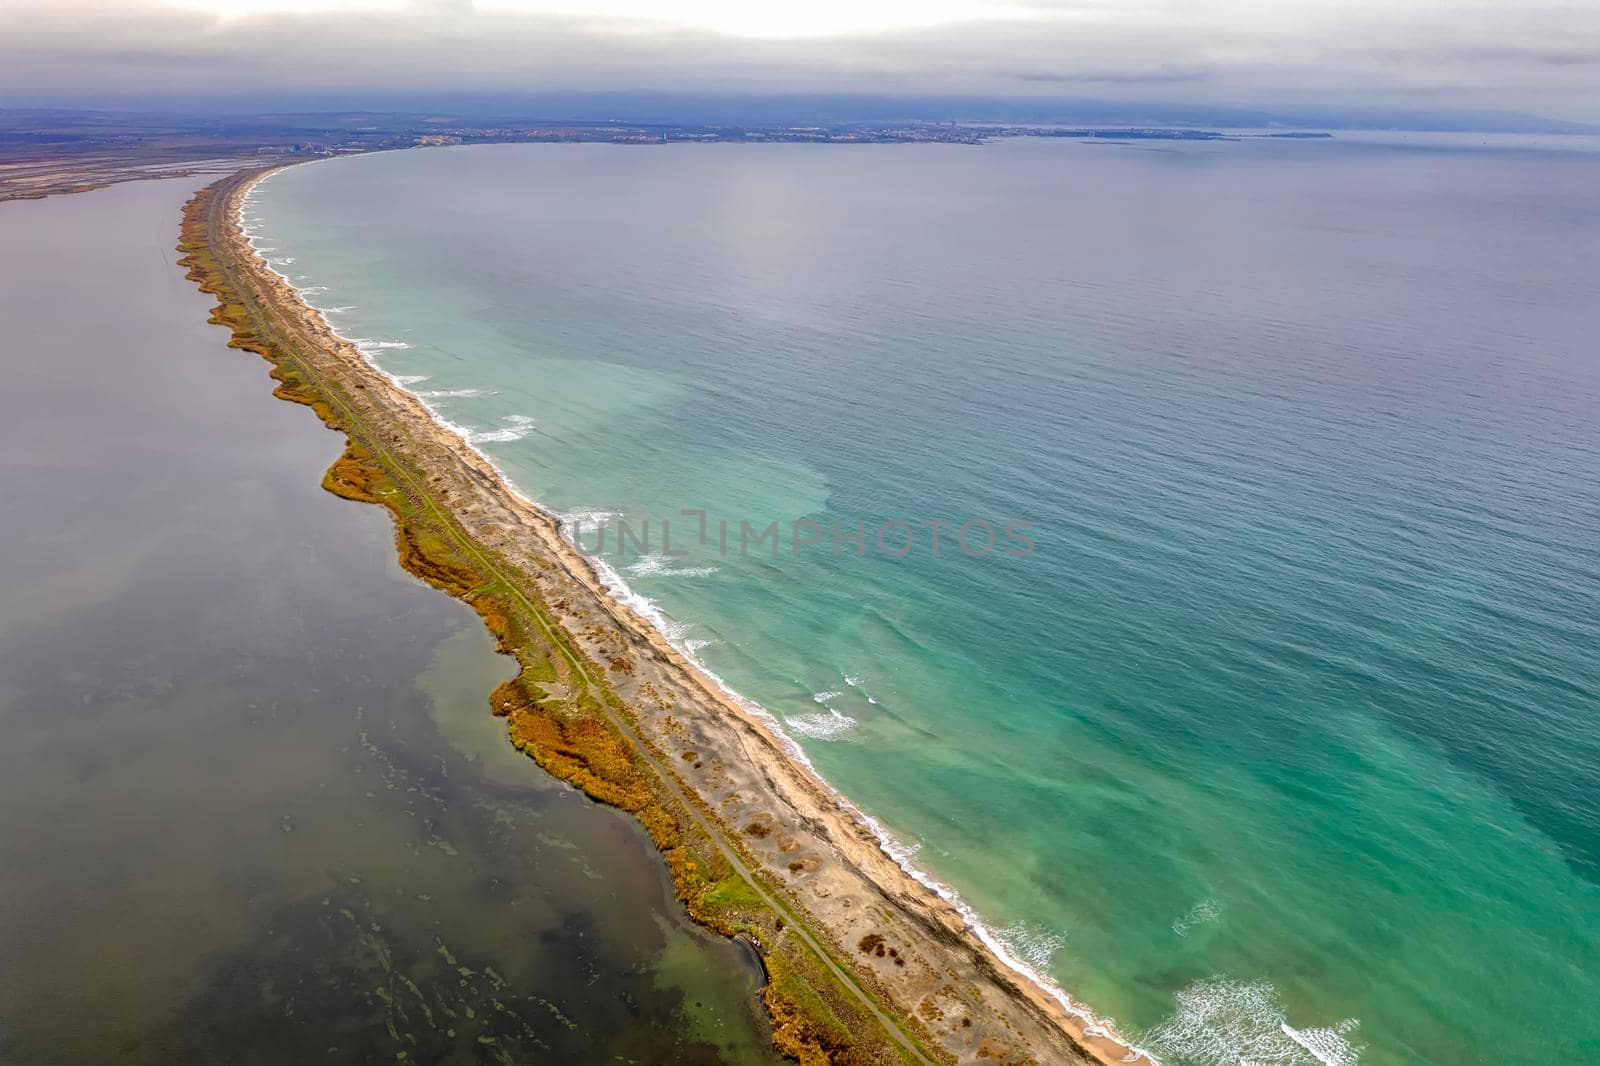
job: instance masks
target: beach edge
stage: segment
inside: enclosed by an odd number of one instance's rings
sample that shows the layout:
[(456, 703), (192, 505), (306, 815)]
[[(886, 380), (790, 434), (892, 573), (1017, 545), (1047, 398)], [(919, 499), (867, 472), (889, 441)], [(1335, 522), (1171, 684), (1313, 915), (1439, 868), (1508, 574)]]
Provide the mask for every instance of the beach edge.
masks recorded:
[(557, 519), (518, 493), (481, 454), (437, 422), (417, 398), (383, 375), (257, 256), (237, 224), (241, 200), (271, 167), (232, 175), (204, 188), (186, 205), (179, 249), (191, 279), (220, 300), (211, 320), (234, 331), (229, 345), (258, 352), (273, 363), (278, 396), (311, 406), (329, 427), (346, 433), (348, 446), (323, 479), (330, 492), (390, 509), (403, 566), (473, 606), (524, 671), (493, 694), (493, 712), (506, 717), (512, 741), (546, 770), (639, 817), (665, 856), (678, 893), (697, 922), (754, 943), (771, 977), (766, 995), (777, 1049), (801, 1061), (1124, 1062), (1147, 1057), (1094, 1015), (1008, 960), (963, 905), (890, 855), (880, 830), (794, 754), (791, 742), (709, 677), (639, 613), (613, 595), (589, 561), (563, 538)]

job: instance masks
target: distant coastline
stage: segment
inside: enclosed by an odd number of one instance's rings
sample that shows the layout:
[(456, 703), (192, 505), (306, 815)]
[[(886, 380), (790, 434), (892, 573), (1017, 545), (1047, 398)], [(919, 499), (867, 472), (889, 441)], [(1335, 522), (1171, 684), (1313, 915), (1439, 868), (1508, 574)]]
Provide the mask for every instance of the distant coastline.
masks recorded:
[(973, 146), (1011, 137), (1068, 138), (1093, 143), (1135, 141), (1223, 141), (1262, 136), (1321, 139), (1333, 136), (1325, 132), (1250, 133), (1186, 125), (1069, 125), (932, 121), (801, 123), (697, 123), (537, 120), (494, 122), (397, 117), (355, 125), (334, 121), (275, 124), (260, 128), (246, 124), (227, 136), (207, 127), (191, 129), (179, 124), (146, 129), (130, 120), (128, 130), (107, 132), (102, 122), (81, 131), (70, 122), (57, 124), (44, 117), (13, 130), (0, 109), (0, 202), (83, 192), (126, 181), (209, 173), (228, 173), (243, 168), (348, 154), (470, 144), (566, 143), (640, 145), (695, 144), (941, 144)]
[(412, 572), (474, 605), (524, 674), (493, 694), (494, 713), (506, 716), (512, 741), (549, 771), (640, 817), (665, 855), (679, 894), (699, 921), (755, 945), (773, 979), (766, 994), (778, 1048), (808, 1063), (865, 1053), (870, 1061), (1128, 1061), (1145, 1055), (1006, 953), (964, 906), (888, 854), (875, 827), (811, 771), (759, 712), (709, 679), (630, 606), (617, 600), (548, 514), (519, 495), (481, 454), (433, 418), (421, 401), (376, 370), (254, 252), (238, 225), (240, 203), (254, 184), (282, 164), (225, 179), (199, 194), (186, 213), (182, 248), (193, 277), (222, 300), (212, 320), (234, 329), (233, 343), (274, 361), (279, 396), (307, 404), (350, 439), (345, 455), (329, 472), (324, 486), (347, 498), (384, 504), (395, 514), (401, 560)]

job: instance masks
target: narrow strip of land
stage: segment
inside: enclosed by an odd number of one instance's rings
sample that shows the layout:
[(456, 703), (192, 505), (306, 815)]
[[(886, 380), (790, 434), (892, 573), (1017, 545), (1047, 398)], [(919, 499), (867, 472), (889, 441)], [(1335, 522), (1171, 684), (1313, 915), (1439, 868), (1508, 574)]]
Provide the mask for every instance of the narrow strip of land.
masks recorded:
[(374, 370), (254, 254), (236, 228), (238, 203), (254, 176), (245, 175), (213, 185), (190, 204), (182, 247), (192, 276), (222, 300), (213, 319), (234, 329), (233, 345), (254, 350), (274, 361), (280, 396), (310, 405), (350, 442), (324, 481), (335, 493), (387, 506), (395, 517), (398, 548), (406, 568), (475, 607), (523, 672), (491, 697), (494, 712), (505, 716), (511, 741), (546, 768), (597, 798), (636, 813), (661, 848), (680, 895), (695, 918), (726, 934), (745, 934), (757, 944), (772, 979), (765, 993), (779, 1048), (802, 1062), (1111, 1062), (1136, 1054), (1097, 1023), (1000, 963), (975, 934), (960, 911), (896, 865), (857, 813), (803, 764), (761, 718), (728, 697), (644, 619), (610, 595), (549, 516), (517, 495), (482, 456), (431, 418), (419, 401)]
[[(677, 778), (640, 739), (630, 724), (611, 707), (602, 705), (608, 721), (632, 744), (634, 752), (650, 767), (659, 782), (697, 823), (742, 881), (768, 907), (786, 919), (789, 933), (801, 940), (824, 964), (830, 972), (890, 1034), (912, 1059), (927, 1066), (935, 1065), (897, 1021), (889, 1015), (800, 923), (792, 912), (763, 888), (760, 880), (744, 863), (719, 827), (714, 827), (695, 803), (687, 796)], [(533, 602), (460, 528), (457, 522), (418, 481), (411, 471), (384, 447), (342, 396), (318, 375), (314, 367), (291, 353), (285, 355), (338, 411), (343, 430), (360, 441), (386, 469), (403, 481), (410, 495), (424, 506), (460, 549), (524, 609), (587, 685), (600, 687), (587, 665), (557, 636), (542, 608)], [(281, 329), (290, 326), (270, 304), (263, 308), (276, 318), (272, 325)], [(225, 266), (236, 282), (238, 274)]]

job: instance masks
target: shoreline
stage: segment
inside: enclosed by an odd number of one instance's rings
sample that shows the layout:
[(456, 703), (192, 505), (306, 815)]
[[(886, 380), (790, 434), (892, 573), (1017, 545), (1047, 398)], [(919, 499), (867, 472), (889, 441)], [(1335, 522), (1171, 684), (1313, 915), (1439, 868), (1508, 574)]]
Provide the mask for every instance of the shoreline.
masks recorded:
[[(619, 573), (602, 559), (587, 554), (566, 535), (566, 517), (526, 495), (498, 465), (470, 439), (471, 431), (448, 420), (397, 376), (379, 367), (357, 341), (336, 332), (318, 307), (306, 301), (300, 289), (251, 246), (263, 268), (272, 274), (324, 323), (327, 332), (352, 348), (371, 372), (384, 378), (391, 386), (417, 400), (437, 427), (451, 433), (495, 472), (503, 491), (550, 522), (566, 549), (567, 563), (582, 568), (597, 595), (608, 597), (616, 611), (626, 612), (635, 627), (681, 660), (682, 669), (697, 676), (704, 690), (736, 715), (750, 717), (788, 757), (800, 764), (819, 790), (827, 792), (836, 806), (872, 833), (880, 850), (911, 878), (957, 911), (971, 932), (1002, 965), (1058, 1002), (1069, 1015), (1082, 1021), (1088, 1034), (1104, 1036), (1124, 1047), (1126, 1055), (1117, 1062), (1143, 1061), (1160, 1065), (1151, 1053), (1124, 1040), (1115, 1030), (1016, 955), (959, 893), (913, 863), (909, 849), (870, 815), (861, 810), (817, 770), (798, 741), (785, 732), (778, 718), (755, 701), (739, 692), (668, 636), (651, 602), (633, 590)], [(254, 187), (276, 172), (321, 161), (308, 159), (273, 168), (239, 191), (240, 208)], [(243, 233), (247, 245), (256, 238)]]
[[(1013, 955), (959, 896), (910, 863), (898, 843), (822, 778), (770, 714), (737, 693), (670, 641), (630, 598), (625, 582), (580, 552), (563, 534), (561, 520), (523, 495), (480, 450), (344, 337), (254, 250), (239, 218), (245, 198), (275, 167), (226, 179), (205, 190), (222, 202), (205, 204), (208, 246), (252, 292), (261, 321), (288, 340), (317, 387), (298, 391), (282, 376), (278, 394), (313, 405), (329, 424), (350, 434), (351, 447), (329, 473), (328, 488), (351, 498), (388, 504), (403, 521), (394, 501), (372, 491), (350, 423), (387, 430), (384, 458), (390, 448), (438, 488), (418, 493), (439, 518), (508, 563), (563, 630), (553, 631), (514, 579), (505, 581), (577, 669), (528, 687), (540, 695), (520, 705), (512, 692), (496, 691), (495, 713), (508, 716), (513, 739), (543, 765), (604, 801), (613, 803), (590, 758), (571, 774), (564, 746), (550, 743), (541, 705), (572, 690), (562, 677), (603, 689), (595, 705), (615, 704), (612, 726), (633, 742), (708, 838), (744, 876), (761, 900), (785, 916), (797, 909), (806, 929), (826, 943), (822, 962), (841, 958), (871, 997), (885, 999), (895, 1018), (927, 1040), (942, 1061), (1154, 1061)], [(400, 547), (408, 568), (473, 604), (501, 637), (502, 650), (519, 656), (471, 586), (462, 589), (412, 565), (402, 523)], [(235, 346), (255, 349), (284, 368), (282, 351), (269, 352), (239, 323), (249, 306), (225, 301), (213, 321), (235, 326)], [(692, 915), (719, 929), (684, 891), (686, 876), (648, 818), (655, 808), (616, 803), (639, 814), (662, 847)], [(769, 970), (777, 970), (773, 940), (783, 938), (785, 921), (755, 940)], [(668, 769), (659, 763), (673, 747), (689, 747)], [(505, 574), (480, 551), (472, 552), (496, 579)], [(192, 277), (207, 280), (191, 253)], [(769, 996), (775, 1022), (785, 1021)]]

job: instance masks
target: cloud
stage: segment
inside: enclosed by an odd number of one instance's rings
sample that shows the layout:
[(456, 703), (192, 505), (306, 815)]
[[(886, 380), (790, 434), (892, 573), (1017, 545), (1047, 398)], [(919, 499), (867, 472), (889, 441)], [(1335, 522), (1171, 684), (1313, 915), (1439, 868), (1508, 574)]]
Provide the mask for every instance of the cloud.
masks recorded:
[(1600, 66), (1600, 44), (1584, 47), (1562, 46), (1527, 46), (1512, 44), (1453, 47), (1443, 45), (1413, 50), (1370, 50), (1365, 55), (1379, 60), (1398, 63), (1416, 59), (1423, 54), (1432, 64), (1451, 63), (1487, 69), (1504, 65), (1515, 67), (1539, 67)]
[(327, 107), (371, 106), (387, 98), (609, 91), (1046, 96), (1078, 91), (1124, 98), (1254, 106), (1376, 104), (1519, 109), (1600, 122), (1600, 5), (1515, 0), (1280, 0), (1009, 0), (971, 8), (970, 17), (938, 25), (820, 37), (739, 36), (675, 21), (507, 10), (487, 0), (412, 0), (388, 10), (291, 11), (233, 16), (146, 0), (7, 0), (6, 33), (0, 37), (0, 100), (14, 106), (110, 104), (120, 100), (321, 99)]
[(1026, 83), (1067, 86), (1163, 85), (1202, 81), (1209, 77), (1208, 72), (1198, 69), (1184, 70), (1156, 70), (1148, 71), (1126, 70), (1081, 70), (1068, 72), (996, 70), (996, 78), (1010, 78)]

